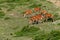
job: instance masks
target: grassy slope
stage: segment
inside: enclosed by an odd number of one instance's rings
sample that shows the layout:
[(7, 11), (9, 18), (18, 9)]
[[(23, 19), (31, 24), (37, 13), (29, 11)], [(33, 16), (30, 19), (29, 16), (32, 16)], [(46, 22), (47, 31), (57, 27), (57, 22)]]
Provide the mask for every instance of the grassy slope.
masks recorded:
[[(25, 17), (24, 19), (22, 15), (24, 10), (28, 9), (32, 9), (37, 6), (41, 7), (41, 8), (46, 10), (50, 13), (51, 13), (56, 16), (57, 17), (55, 17), (57, 22), (53, 22), (54, 23), (50, 22), (47, 22), (36, 25), (33, 26), (41, 28), (39, 29), (41, 30), (47, 33), (48, 33), (52, 30), (60, 30), (60, 23), (57, 23), (60, 22), (56, 19), (60, 19), (60, 15), (59, 17), (56, 13), (58, 13), (59, 10), (60, 12), (60, 9), (59, 8), (55, 8), (57, 7), (50, 2), (48, 2), (44, 0), (38, 1), (40, 0), (14, 0), (16, 1), (12, 0), (14, 1), (10, 0), (11, 1), (5, 0), (0, 0), (0, 11), (4, 12), (5, 16), (1, 18), (0, 19), (0, 40), (6, 40), (8, 38), (10, 40), (30, 40), (28, 39), (33, 40), (29, 37), (24, 38), (26, 37), (14, 37), (11, 35), (9, 34), (12, 33), (13, 33), (20, 30), (29, 23), (28, 22), (28, 21)], [(47, 7), (44, 7), (45, 6)], [(12, 14), (14, 15), (11, 15)], [(27, 35), (27, 34), (26, 33), (26, 35)]]

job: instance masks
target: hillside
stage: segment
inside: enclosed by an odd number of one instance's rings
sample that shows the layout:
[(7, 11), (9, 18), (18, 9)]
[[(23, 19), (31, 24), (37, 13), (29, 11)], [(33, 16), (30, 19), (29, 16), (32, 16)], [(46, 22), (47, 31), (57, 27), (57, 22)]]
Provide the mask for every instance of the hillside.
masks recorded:
[[(50, 1), (44, 0), (0, 0), (0, 40), (60, 40), (60, 7), (58, 4), (58, 7), (56, 3), (56, 5)], [(29, 9), (33, 10), (34, 7), (39, 7), (45, 10), (46, 10), (53, 15), (54, 15), (54, 22), (48, 22), (50, 21), (46, 22), (32, 25), (30, 25), (28, 23), (29, 18), (24, 18), (23, 15), (25, 10)]]

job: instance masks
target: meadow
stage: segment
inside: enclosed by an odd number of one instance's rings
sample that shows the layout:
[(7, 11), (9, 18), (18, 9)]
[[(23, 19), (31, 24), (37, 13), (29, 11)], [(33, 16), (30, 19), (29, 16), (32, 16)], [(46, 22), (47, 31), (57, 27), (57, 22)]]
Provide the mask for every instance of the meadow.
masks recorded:
[[(51, 2), (44, 0), (0, 0), (0, 40), (60, 40), (60, 17), (59, 10), (60, 12), (60, 7), (56, 7), (56, 5), (55, 5)], [(28, 9), (32, 9), (32, 11), (34, 7), (39, 7), (45, 10), (46, 10), (53, 15), (54, 15), (54, 22), (49, 21), (42, 23), (31, 25), (28, 24), (28, 22), (29, 18), (25, 18), (23, 17), (24, 11)]]

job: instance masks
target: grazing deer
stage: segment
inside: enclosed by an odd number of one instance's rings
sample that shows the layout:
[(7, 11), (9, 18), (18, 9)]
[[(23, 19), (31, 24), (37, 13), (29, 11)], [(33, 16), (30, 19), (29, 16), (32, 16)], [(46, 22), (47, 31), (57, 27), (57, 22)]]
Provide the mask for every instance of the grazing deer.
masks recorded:
[(44, 17), (40, 14), (37, 15), (33, 16), (32, 16), (29, 21), (29, 24), (33, 24), (37, 23), (38, 25), (39, 20), (41, 22)]
[(41, 15), (43, 15), (44, 16), (46, 21), (49, 19), (51, 19), (53, 23), (53, 15), (49, 13), (45, 10), (41, 10)]
[(46, 13), (45, 16), (46, 22), (49, 18), (50, 19), (53, 21), (51, 22), (55, 21), (53, 19), (53, 15), (49, 13)]
[(36, 7), (35, 9), (34, 7), (34, 12), (40, 11), (42, 9), (38, 7)]
[(51, 19), (53, 23), (53, 15), (49, 13), (48, 14), (46, 10), (42, 10), (41, 12), (41, 16), (42, 14), (44, 16), (46, 21), (49, 19)]
[(41, 10), (41, 15), (45, 16), (44, 15), (48, 12), (45, 10)]
[(32, 14), (32, 10), (26, 10), (24, 13), (24, 17), (25, 17)]

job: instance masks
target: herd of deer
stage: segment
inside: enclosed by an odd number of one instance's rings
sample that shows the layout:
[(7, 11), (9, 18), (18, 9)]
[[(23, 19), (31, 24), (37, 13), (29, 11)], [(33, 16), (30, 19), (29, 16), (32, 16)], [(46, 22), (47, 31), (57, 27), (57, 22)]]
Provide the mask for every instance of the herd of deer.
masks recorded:
[(51, 19), (52, 23), (53, 21), (53, 15), (49, 13), (45, 10), (40, 9), (42, 8), (37, 7), (32, 10), (34, 11), (30, 10), (30, 9), (25, 11), (24, 13), (24, 17), (25, 17), (32, 14), (33, 12), (36, 13), (34, 12), (39, 12), (39, 14), (32, 16), (29, 18), (29, 24), (38, 24), (39, 22), (43, 22), (49, 20), (47, 19)]

